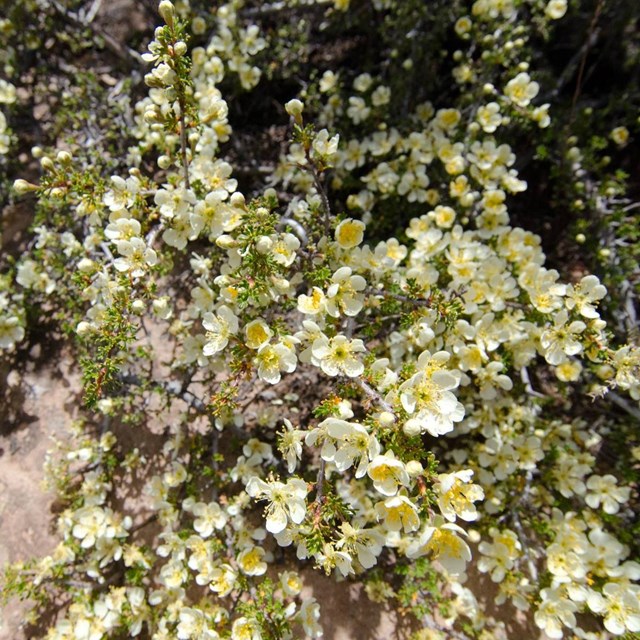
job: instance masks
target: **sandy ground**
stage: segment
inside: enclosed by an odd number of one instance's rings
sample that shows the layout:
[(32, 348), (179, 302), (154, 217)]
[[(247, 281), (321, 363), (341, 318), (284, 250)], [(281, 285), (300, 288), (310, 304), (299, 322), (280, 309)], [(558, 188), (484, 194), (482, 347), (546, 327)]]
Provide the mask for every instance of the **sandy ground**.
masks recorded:
[[(0, 410), (0, 565), (46, 554), (57, 542), (52, 530), (53, 517), (51, 511), (52, 495), (45, 492), (43, 486), (45, 455), (52, 445), (52, 437), (64, 437), (66, 425), (74, 418), (74, 402), (79, 383), (77, 375), (70, 371), (70, 361), (63, 359), (52, 365), (24, 372), (20, 377), (14, 373), (1, 377), (13, 406), (6, 403)], [(25, 637), (20, 630), (24, 607), (13, 601), (0, 614), (0, 640), (20, 640)]]

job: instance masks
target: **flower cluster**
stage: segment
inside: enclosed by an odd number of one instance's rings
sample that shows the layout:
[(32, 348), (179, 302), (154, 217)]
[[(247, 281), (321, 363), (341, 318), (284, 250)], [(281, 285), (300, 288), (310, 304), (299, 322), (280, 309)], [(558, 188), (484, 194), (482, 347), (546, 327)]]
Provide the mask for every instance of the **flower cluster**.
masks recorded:
[[(0, 281), (0, 350), (15, 353), (25, 339), (30, 299), (54, 309), (65, 332), (76, 335), (87, 405), (84, 417), (47, 465), (64, 507), (58, 517), (59, 545), (51, 555), (8, 573), (6, 592), (36, 599), (43, 617), (62, 589), (69, 595), (48, 633), (48, 639), (120, 637), (254, 640), (322, 636), (320, 605), (302, 592), (306, 572), (316, 568), (339, 578), (367, 582), (367, 593), (414, 611), (425, 628), (501, 638), (502, 629), (486, 612), (486, 595), (472, 592), (470, 573), (486, 574), (496, 605), (513, 605), (553, 639), (570, 630), (589, 639), (640, 631), (637, 543), (629, 533), (637, 492), (631, 470), (606, 459), (640, 398), (640, 349), (614, 339), (604, 309), (608, 291), (599, 278), (577, 267), (569, 282), (547, 264), (539, 236), (512, 223), (511, 204), (529, 185), (520, 177), (513, 123), (537, 132), (552, 125), (543, 79), (528, 62), (527, 38), (567, 13), (567, 2), (477, 0), (469, 9), (452, 2), (453, 30), (465, 48), (453, 53), (451, 68), (461, 98), (405, 100), (392, 75), (373, 70), (317, 69), (300, 94), (278, 109), (290, 139), (268, 171), (269, 185), (245, 189), (242, 176), (257, 170), (224, 145), (233, 138), (225, 92), (232, 72), (248, 92), (279, 65), (259, 67), (277, 39), (271, 11), (320, 15), (319, 33), (361, 16), (347, 1), (274, 3), (261, 9), (239, 0), (219, 6), (209, 23), (187, 4), (162, 0), (158, 10), (163, 20), (145, 54), (147, 95), (132, 109), (133, 139), (121, 166), (84, 167), (81, 149), (37, 152), (44, 173), (39, 184), (17, 182), (19, 193), (35, 193), (44, 210), (31, 247)], [(404, 15), (392, 0), (375, 0), (371, 10), (392, 25)], [(579, 614), (601, 620), (602, 631), (590, 633), (578, 627)], [(434, 604), (442, 604), (446, 626), (434, 617)], [(607, 393), (622, 413), (608, 414)], [(207, 43), (189, 50), (191, 33)], [(414, 62), (408, 57), (398, 67), (411, 74)], [(623, 131), (611, 138), (624, 147)]]

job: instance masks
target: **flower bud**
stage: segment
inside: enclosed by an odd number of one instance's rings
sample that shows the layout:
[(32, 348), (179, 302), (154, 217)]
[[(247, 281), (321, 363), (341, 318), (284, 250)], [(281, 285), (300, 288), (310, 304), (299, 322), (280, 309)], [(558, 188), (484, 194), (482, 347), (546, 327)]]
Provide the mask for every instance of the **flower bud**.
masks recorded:
[(38, 186), (27, 181), (23, 179), (15, 179), (13, 186), (17, 194), (22, 195), (27, 194), (25, 193), (36, 191), (38, 188)]
[(410, 477), (417, 477), (423, 474), (424, 470), (423, 466), (418, 460), (412, 460), (406, 463), (406, 470)]
[(596, 368), (596, 373), (600, 379), (604, 380), (608, 380), (615, 376), (615, 372), (614, 368), (610, 365), (607, 364), (603, 364)]
[(70, 164), (72, 161), (72, 155), (67, 151), (62, 150), (64, 151), (59, 151), (56, 156), (56, 159), (59, 163), (64, 164)]
[(237, 247), (237, 241), (232, 236), (227, 234), (223, 234), (217, 238), (215, 242), (217, 246), (223, 249), (231, 249)]
[(90, 272), (95, 269), (95, 262), (89, 258), (84, 257), (80, 260), (77, 265), (78, 270), (84, 273)]
[(143, 115), (145, 122), (152, 124), (160, 122), (162, 118), (161, 114), (157, 111), (156, 106), (146, 109)]
[(145, 304), (143, 300), (137, 299), (131, 303), (132, 312), (136, 314), (137, 315), (142, 315), (145, 311)]
[(261, 254), (264, 255), (270, 252), (273, 246), (273, 241), (267, 236), (262, 236), (256, 241), (255, 245), (256, 251)]
[(167, 26), (172, 27), (174, 22), (175, 14), (175, 8), (173, 4), (170, 0), (162, 0), (159, 5), (158, 10), (159, 13), (167, 25)]
[(239, 192), (234, 192), (230, 197), (230, 204), (235, 208), (245, 208), (245, 199), (243, 194)]
[(40, 163), (42, 168), (46, 171), (53, 172), (55, 169), (55, 165), (53, 161), (50, 157), (46, 156), (45, 156), (41, 158)]
[(162, 155), (158, 157), (157, 162), (158, 166), (162, 169), (168, 169), (171, 164), (171, 158), (166, 155)]
[(154, 313), (159, 317), (165, 320), (172, 316), (172, 309), (169, 304), (169, 300), (168, 296), (164, 296), (153, 301), (152, 306)]
[(414, 419), (408, 419), (402, 427), (403, 432), (408, 436), (411, 437), (415, 436), (420, 435), (422, 431), (419, 421)]
[(297, 99), (292, 99), (285, 104), (285, 109), (287, 113), (291, 116), (298, 125), (302, 125), (302, 114), (304, 107), (303, 103)]
[(185, 42), (183, 41), (179, 41), (175, 44), (174, 48), (174, 52), (176, 56), (183, 56), (187, 51), (187, 46)]
[(93, 325), (86, 321), (82, 321), (77, 324), (76, 329), (76, 333), (80, 336), (84, 336), (90, 333), (93, 329)]

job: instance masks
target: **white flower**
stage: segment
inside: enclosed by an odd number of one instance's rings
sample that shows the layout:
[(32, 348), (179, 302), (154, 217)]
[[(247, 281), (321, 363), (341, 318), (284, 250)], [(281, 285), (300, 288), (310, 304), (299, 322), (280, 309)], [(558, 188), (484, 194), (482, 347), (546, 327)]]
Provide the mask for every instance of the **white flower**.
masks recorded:
[(315, 555), (316, 562), (327, 574), (331, 573), (334, 569), (338, 570), (342, 577), (346, 577), (351, 574), (355, 574), (352, 564), (352, 558), (350, 554), (344, 551), (337, 550), (335, 545), (331, 543), (325, 543), (321, 551)]
[(156, 252), (145, 244), (143, 239), (136, 237), (132, 237), (128, 240), (117, 240), (117, 246), (118, 252), (123, 256), (114, 260), (114, 265), (117, 270), (123, 272), (130, 272), (133, 277), (141, 277), (145, 275), (148, 267), (153, 266), (157, 263), (157, 256)]
[(625, 126), (614, 127), (610, 134), (611, 139), (619, 146), (624, 147), (628, 143), (629, 137), (629, 131)]
[(338, 81), (338, 76), (333, 71), (327, 70), (323, 74), (320, 80), (319, 89), (322, 93), (326, 93), (333, 89), (336, 85)]
[(248, 495), (254, 498), (269, 500), (269, 505), (265, 508), (266, 520), (266, 529), (270, 532), (276, 534), (281, 532), (287, 527), (288, 519), (295, 524), (301, 524), (306, 514), (306, 506), (307, 484), (302, 480), (295, 478), (289, 479), (286, 484), (276, 481), (265, 482), (254, 476), (248, 482), (246, 488)]
[(343, 522), (340, 527), (342, 532), (342, 535), (336, 544), (337, 549), (345, 549), (349, 554), (357, 556), (359, 562), (365, 569), (373, 567), (377, 561), (377, 556), (381, 553), (384, 540), (384, 536), (378, 531), (374, 529), (367, 529), (355, 528), (347, 522)]
[(24, 328), (22, 327), (18, 318), (14, 316), (0, 316), (0, 349), (11, 349), (24, 338), (25, 332)]
[(550, 0), (547, 5), (545, 9), (545, 15), (549, 18), (555, 20), (562, 18), (565, 14), (567, 10), (567, 0)]
[(435, 559), (450, 573), (456, 575), (462, 573), (471, 557), (470, 547), (459, 535), (466, 535), (463, 529), (452, 523), (441, 524), (437, 519), (433, 526), (426, 527), (417, 540), (411, 544), (407, 550), (407, 557), (414, 559), (429, 553), (433, 553)]
[(502, 117), (500, 113), (500, 105), (496, 102), (491, 102), (486, 105), (479, 107), (476, 116), (477, 121), (485, 132), (490, 133), (495, 132), (502, 122)]
[(203, 538), (207, 538), (213, 533), (214, 529), (222, 529), (225, 525), (227, 521), (227, 517), (220, 507), (217, 503), (196, 503), (191, 510), (193, 514), (196, 518), (194, 522), (194, 530), (200, 534)]
[(111, 176), (111, 182), (112, 188), (107, 191), (103, 198), (104, 204), (113, 212), (130, 207), (134, 204), (136, 197), (140, 190), (141, 184), (139, 179), (134, 176), (131, 176), (125, 180), (119, 176)]
[(81, 541), (81, 548), (90, 548), (96, 544), (97, 539), (104, 536), (111, 537), (115, 535), (114, 529), (110, 527), (106, 512), (101, 507), (95, 506), (88, 506), (80, 509), (75, 512), (74, 517), (77, 522), (74, 526), (72, 532), (73, 536)]
[(259, 576), (265, 574), (267, 569), (267, 564), (263, 559), (265, 555), (265, 551), (262, 547), (252, 546), (245, 549), (238, 555), (237, 560), (239, 568), (245, 575), (254, 576)]
[(258, 352), (255, 358), (257, 365), (257, 371), (259, 378), (271, 384), (277, 384), (281, 378), (281, 372), (291, 373), (296, 369), (297, 361), (295, 350), (281, 342), (274, 345), (266, 344), (259, 348)]
[(298, 298), (297, 303), (297, 308), (302, 314), (313, 315), (319, 314), (323, 310), (326, 298), (323, 291), (319, 287), (314, 286), (310, 295), (301, 294)]
[(303, 627), (305, 634), (312, 638), (318, 638), (324, 635), (319, 623), (320, 615), (320, 608), (315, 598), (311, 597), (304, 600), (297, 615), (297, 619), (299, 620)]
[(350, 249), (359, 245), (362, 241), (364, 236), (365, 224), (362, 222), (351, 218), (347, 218), (338, 225), (335, 231), (335, 238), (340, 247), (344, 249)]
[(207, 340), (203, 348), (202, 353), (206, 356), (211, 356), (221, 351), (227, 346), (230, 336), (238, 332), (239, 326), (238, 319), (231, 309), (225, 305), (221, 305), (215, 315), (208, 311), (203, 318), (203, 325), (207, 332), (206, 336)]
[(379, 455), (374, 458), (368, 466), (367, 473), (372, 480), (377, 491), (383, 495), (388, 496), (392, 496), (397, 493), (399, 485), (408, 486), (410, 482), (409, 475), (406, 470), (404, 463), (396, 458), (392, 451), (384, 455)]
[(412, 416), (405, 424), (403, 428), (405, 432), (411, 435), (427, 432), (436, 437), (452, 431), (454, 427), (453, 423), (461, 421), (464, 416), (464, 407), (450, 390), (458, 387), (459, 379), (449, 371), (443, 369), (443, 365), (449, 358), (449, 354), (445, 352), (439, 352), (432, 355), (427, 351), (420, 355), (418, 362), (418, 367), (423, 369), (404, 382), (400, 387), (400, 398), (403, 408)]
[[(573, 550), (567, 550), (564, 545), (554, 543), (549, 546), (546, 551), (547, 559), (547, 567), (550, 573), (554, 576), (556, 584), (563, 583), (570, 583), (572, 580), (577, 581), (581, 581), (585, 578), (587, 570), (586, 564), (579, 554)], [(576, 599), (574, 594), (571, 599)]]
[(378, 519), (383, 519), (386, 527), (391, 531), (399, 531), (403, 529), (406, 533), (418, 530), (420, 523), (420, 519), (418, 514), (418, 510), (415, 504), (405, 496), (398, 495), (376, 504), (375, 509)]
[(554, 486), (566, 499), (575, 494), (579, 495), (583, 495), (587, 489), (583, 479), (590, 471), (591, 467), (563, 451), (560, 451), (553, 470)]
[(583, 348), (579, 338), (586, 328), (585, 322), (579, 321), (574, 321), (568, 324), (568, 313), (564, 308), (554, 316), (554, 326), (544, 331), (540, 338), (540, 343), (544, 351), (544, 357), (549, 364), (558, 365), (565, 361), (567, 356), (575, 355), (581, 352)]
[(479, 485), (470, 483), (473, 475), (473, 470), (465, 470), (447, 474), (438, 474), (435, 489), (438, 494), (438, 505), (443, 516), (452, 523), (458, 517), (466, 521), (475, 521), (479, 515), (473, 502), (484, 499), (484, 491)]
[(213, 568), (208, 577), (211, 580), (209, 584), (210, 590), (218, 594), (219, 597), (224, 597), (230, 593), (234, 589), (237, 578), (237, 574), (229, 564), (223, 564)]
[(509, 529), (505, 529), (501, 531), (495, 528), (491, 528), (490, 533), (493, 538), (493, 543), (489, 543), (484, 541), (480, 543), (479, 550), (482, 555), (478, 562), (478, 569), (484, 573), (489, 572), (493, 582), (499, 583), (503, 581), (507, 572), (513, 569), (515, 560), (520, 556), (521, 545), (515, 533)]
[(619, 511), (620, 505), (628, 501), (630, 496), (630, 487), (617, 487), (617, 480), (612, 474), (606, 474), (605, 476), (593, 475), (586, 482), (587, 493), (585, 497), (585, 501), (591, 508), (595, 509), (602, 505), (602, 509), (608, 514), (614, 514)]
[(504, 93), (512, 102), (521, 107), (526, 107), (539, 92), (539, 86), (537, 82), (532, 81), (528, 73), (522, 72), (508, 82), (505, 88)]
[(204, 613), (199, 609), (183, 607), (179, 613), (179, 623), (176, 631), (178, 640), (216, 640), (220, 637), (215, 630), (208, 628), (208, 620)]
[(322, 129), (315, 137), (312, 144), (314, 152), (325, 160), (331, 161), (332, 157), (336, 154), (338, 148), (339, 138), (339, 134), (329, 138), (329, 133), (326, 129)]
[(289, 266), (294, 262), (297, 255), (297, 251), (300, 247), (300, 242), (296, 236), (290, 233), (284, 233), (279, 236), (275, 236), (271, 250), (271, 256), (273, 257), (274, 261), (283, 266)]
[(640, 587), (630, 584), (610, 582), (604, 585), (602, 592), (604, 596), (592, 591), (587, 598), (587, 603), (593, 611), (604, 615), (604, 626), (612, 634), (621, 635), (628, 631), (632, 633), (640, 632)]
[(325, 374), (331, 376), (344, 375), (348, 377), (356, 377), (362, 374), (364, 370), (364, 365), (354, 354), (366, 352), (362, 339), (349, 339), (342, 335), (338, 335), (330, 339), (323, 335), (314, 341), (312, 347), (312, 355)]
[(8, 82), (0, 78), (0, 103), (11, 104), (15, 102), (16, 98), (16, 90), (15, 86)]
[(279, 432), (278, 450), (284, 455), (287, 462), (287, 468), (289, 473), (293, 473), (297, 465), (297, 461), (302, 457), (302, 446), (301, 442), (305, 436), (304, 432), (294, 428), (291, 422), (285, 418), (284, 421), (285, 428)]
[(576, 623), (576, 619), (574, 614), (577, 609), (576, 605), (570, 600), (563, 596), (559, 588), (552, 589), (548, 588), (541, 591), (542, 601), (534, 615), (534, 619), (535, 623), (539, 628), (544, 630), (548, 637), (554, 640), (562, 638), (563, 634), (563, 626), (570, 628), (575, 628)]
[(284, 592), (289, 596), (296, 596), (302, 591), (303, 584), (299, 574), (293, 571), (285, 571), (280, 574), (279, 579)]
[(565, 304), (567, 309), (571, 310), (575, 308), (578, 313), (584, 317), (591, 319), (598, 318), (599, 315), (595, 308), (594, 303), (604, 298), (607, 293), (606, 288), (602, 285), (597, 277), (593, 275), (589, 275), (582, 278), (580, 282), (574, 287), (570, 285), (567, 287)]
[(367, 105), (364, 99), (358, 96), (351, 96), (348, 101), (350, 106), (347, 109), (347, 115), (355, 124), (359, 124), (367, 119), (371, 113), (371, 109)]
[(329, 315), (336, 318), (342, 313), (348, 316), (356, 316), (362, 309), (364, 302), (364, 294), (360, 293), (366, 288), (366, 280), (361, 275), (352, 275), (352, 270), (348, 267), (341, 267), (332, 276), (330, 285), (327, 291), (327, 299), (325, 303), (326, 310)]
[[(223, 200), (227, 195), (221, 195), (221, 189), (207, 194), (204, 200), (198, 201), (194, 208), (189, 214), (189, 222), (195, 237), (204, 231), (210, 239), (215, 240), (224, 233), (228, 233), (236, 227), (238, 222), (236, 212), (233, 207)], [(228, 193), (224, 189), (223, 194)]]
[(257, 621), (247, 619), (246, 617), (240, 617), (234, 621), (231, 631), (231, 640), (262, 640), (262, 635), (260, 632), (260, 628)]
[(104, 233), (106, 237), (113, 241), (122, 240), (128, 240), (141, 234), (141, 226), (139, 221), (125, 216), (112, 221), (110, 223), (106, 228)]
[(365, 427), (357, 423), (353, 423), (337, 418), (330, 417), (325, 420), (307, 434), (305, 441), (308, 446), (313, 446), (320, 440), (324, 440), (320, 455), (325, 461), (334, 463), (339, 472), (345, 471), (355, 464), (356, 459), (360, 460), (355, 474), (357, 478), (363, 477), (367, 470), (368, 462), (376, 457), (380, 451), (380, 446), (376, 438), (367, 431)]
[(493, 361), (484, 367), (479, 369), (475, 374), (476, 381), (479, 387), (479, 396), (484, 400), (492, 400), (496, 398), (498, 394), (497, 388), (509, 391), (513, 388), (513, 382), (507, 375), (500, 373), (504, 367), (503, 363), (498, 361)]

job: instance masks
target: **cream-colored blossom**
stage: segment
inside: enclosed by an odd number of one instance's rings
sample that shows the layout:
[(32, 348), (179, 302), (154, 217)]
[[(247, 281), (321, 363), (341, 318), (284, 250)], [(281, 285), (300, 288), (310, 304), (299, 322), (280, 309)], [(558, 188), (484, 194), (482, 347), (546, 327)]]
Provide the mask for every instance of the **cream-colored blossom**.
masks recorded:
[(266, 529), (270, 532), (275, 534), (284, 530), (287, 526), (289, 520), (295, 524), (299, 524), (304, 520), (306, 513), (305, 499), (307, 494), (307, 486), (305, 482), (296, 478), (289, 479), (286, 484), (278, 481), (272, 481), (266, 482), (256, 477), (252, 477), (247, 484), (246, 488), (248, 495), (254, 498), (268, 500), (269, 503), (265, 510), (266, 520)]
[(238, 318), (228, 306), (222, 305), (217, 309), (216, 313), (209, 312), (204, 315), (202, 324), (207, 331), (206, 337), (207, 341), (203, 348), (203, 354), (206, 356), (214, 355), (224, 349), (227, 345), (231, 336), (237, 333), (239, 328)]
[(507, 97), (515, 104), (521, 107), (525, 107), (529, 105), (532, 99), (536, 97), (539, 91), (539, 86), (537, 82), (532, 81), (528, 73), (522, 72), (507, 83), (504, 92)]
[(365, 225), (363, 222), (350, 218), (348, 218), (340, 222), (335, 231), (335, 240), (342, 249), (351, 249), (361, 244), (364, 235)]
[(376, 456), (369, 464), (367, 468), (367, 475), (372, 479), (375, 489), (384, 496), (392, 496), (397, 493), (399, 486), (408, 486), (410, 480), (404, 464), (396, 458), (392, 451), (386, 454)]
[(330, 339), (325, 336), (321, 336), (314, 341), (312, 347), (312, 355), (324, 373), (330, 376), (344, 375), (348, 377), (356, 377), (362, 374), (364, 370), (364, 363), (355, 355), (366, 351), (363, 341), (359, 339), (350, 340), (341, 334)]
[(443, 516), (452, 523), (458, 517), (466, 521), (474, 521), (479, 517), (474, 502), (484, 499), (484, 490), (478, 485), (470, 482), (474, 472), (470, 470), (466, 470), (445, 474), (438, 474), (435, 488), (438, 495), (438, 505)]
[(375, 509), (378, 519), (382, 519), (385, 527), (392, 531), (398, 531), (403, 530), (406, 534), (417, 530), (420, 525), (420, 520), (417, 507), (407, 496), (397, 495), (375, 505)]
[(471, 557), (471, 552), (468, 545), (461, 536), (466, 536), (465, 531), (455, 524), (439, 522), (425, 528), (417, 539), (408, 547), (407, 556), (412, 559), (420, 557), (429, 553), (450, 573), (456, 575), (462, 573)]

